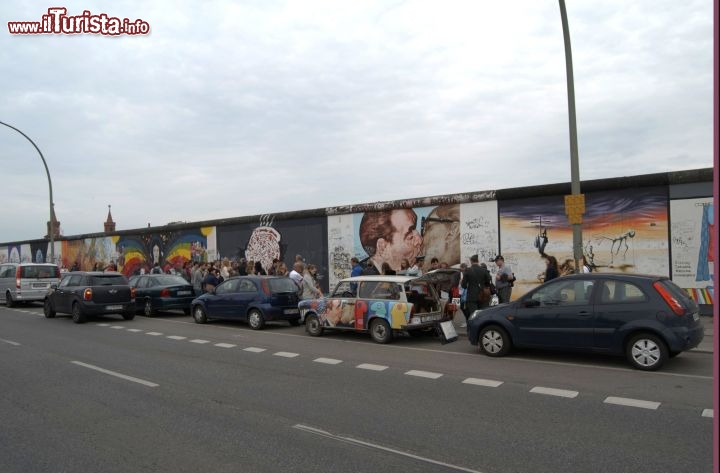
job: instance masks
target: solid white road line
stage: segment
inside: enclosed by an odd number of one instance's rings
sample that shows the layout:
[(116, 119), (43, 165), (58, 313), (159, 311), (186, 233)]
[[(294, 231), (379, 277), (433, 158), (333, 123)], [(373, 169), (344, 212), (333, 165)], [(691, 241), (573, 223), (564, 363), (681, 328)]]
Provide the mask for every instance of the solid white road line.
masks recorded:
[(416, 455), (403, 451), (367, 442), (349, 437), (339, 436), (323, 430), (299, 424), (295, 424), (293, 428), (309, 433), (325, 437), (331, 439), (368, 448), (372, 448), (380, 450), (416, 460), (454, 470), (472, 473), (482, 473), (478, 470), (475, 470), (447, 463)]
[(157, 332), (146, 332), (147, 335), (155, 336), (159, 336), (163, 335), (163, 333)]
[(166, 338), (174, 340), (184, 340), (188, 337), (180, 336), (176, 336), (172, 335), (174, 336), (167, 336)]
[(356, 368), (374, 371), (383, 371), (389, 368), (388, 367), (388, 366), (372, 364), (368, 364), (365, 363), (358, 365), (357, 364)]
[(341, 360), (329, 358), (324, 358), (320, 357), (312, 361), (325, 364), (335, 365), (343, 362)]
[(281, 352), (283, 351), (279, 352), (273, 353), (273, 356), (276, 356), (290, 358), (298, 357), (299, 355), (298, 353), (286, 352)]
[(661, 403), (657, 402), (640, 400), (627, 398), (615, 397), (609, 397), (604, 400), (604, 403), (611, 404), (634, 407), (657, 410)]
[(499, 381), (484, 379), (472, 378), (468, 378), (461, 382), (464, 384), (468, 384), (489, 387), (497, 387), (503, 384), (503, 381)]
[(9, 340), (4, 339), (0, 339), (0, 341), (14, 346), (18, 346), (22, 345), (20, 343)]
[(547, 395), (569, 398), (574, 398), (578, 396), (579, 392), (575, 391), (565, 390), (552, 388), (542, 387), (535, 387), (530, 390), (531, 394), (532, 393)]
[(218, 344), (214, 344), (214, 346), (224, 348), (232, 348), (237, 346), (237, 345), (225, 343), (216, 343)]
[(242, 350), (255, 353), (260, 353), (266, 351), (266, 349), (265, 348), (253, 347), (248, 347)]
[(142, 330), (140, 329), (129, 328), (131, 329), (127, 329), (127, 331), (136, 333), (138, 332), (142, 332)]
[(191, 339), (193, 340), (189, 340), (189, 342), (199, 344), (203, 344), (210, 343), (210, 341), (201, 339)]
[(702, 416), (705, 417), (713, 418), (714, 416), (714, 410), (712, 409), (704, 409), (702, 413)]
[(410, 376), (423, 377), (423, 378), (436, 379), (440, 378), (444, 374), (425, 371), (415, 370), (411, 370), (403, 374)]
[(72, 361), (73, 364), (87, 368), (106, 374), (150, 387), (157, 387), (160, 385), (155, 383), (137, 378), (119, 373), (101, 368), (93, 365), (88, 364), (78, 361)]

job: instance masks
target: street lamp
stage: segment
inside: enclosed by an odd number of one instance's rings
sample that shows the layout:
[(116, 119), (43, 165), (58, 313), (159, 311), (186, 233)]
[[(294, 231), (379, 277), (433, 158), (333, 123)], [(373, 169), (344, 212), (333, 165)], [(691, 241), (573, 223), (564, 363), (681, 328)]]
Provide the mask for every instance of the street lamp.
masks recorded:
[(50, 258), (52, 263), (55, 263), (54, 242), (55, 224), (52, 185), (50, 174), (46, 161), (42, 153), (38, 147), (27, 135), (17, 128), (4, 122), (0, 121), (0, 124), (4, 125), (18, 132), (32, 144), (38, 152), (41, 158), (46, 171), (49, 187), (50, 222), (49, 236), (50, 238)]
[(563, 31), (566, 63), (569, 122), (571, 161), (571, 196), (565, 196), (565, 209), (573, 229), (573, 255), (575, 262), (575, 273), (581, 272), (582, 264), (582, 216), (585, 210), (584, 197), (580, 190), (579, 166), (576, 119), (574, 83), (570, 38), (567, 15), (564, 0), (559, 0)]

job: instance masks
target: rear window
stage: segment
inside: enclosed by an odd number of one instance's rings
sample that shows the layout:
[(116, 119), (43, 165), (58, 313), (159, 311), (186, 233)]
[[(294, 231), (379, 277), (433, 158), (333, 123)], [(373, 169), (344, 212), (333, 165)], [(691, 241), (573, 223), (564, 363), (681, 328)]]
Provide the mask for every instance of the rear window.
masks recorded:
[(97, 275), (91, 277), (91, 285), (96, 286), (119, 285), (124, 285), (128, 284), (127, 280), (124, 276), (120, 275)]
[(666, 290), (675, 298), (680, 301), (687, 301), (692, 299), (684, 290), (668, 279), (664, 279), (659, 281)]
[(275, 278), (269, 279), (269, 285), (271, 293), (279, 293), (298, 292), (298, 286), (289, 278), (282, 277), (284, 278)]
[(36, 279), (56, 279), (58, 276), (58, 267), (54, 265), (36, 265), (32, 266), (21, 266), (21, 278)]
[(185, 285), (190, 284), (186, 280), (179, 276), (169, 275), (158, 275), (151, 278), (152, 283), (151, 286), (160, 285)]

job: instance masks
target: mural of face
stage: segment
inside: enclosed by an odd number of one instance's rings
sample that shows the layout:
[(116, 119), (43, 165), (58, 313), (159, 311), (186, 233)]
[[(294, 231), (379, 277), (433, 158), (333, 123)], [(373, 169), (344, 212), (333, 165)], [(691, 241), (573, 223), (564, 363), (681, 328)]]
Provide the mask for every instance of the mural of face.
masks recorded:
[(279, 232), (273, 228), (268, 226), (263, 226), (255, 229), (249, 239), (245, 253), (246, 258), (251, 261), (260, 262), (265, 270), (269, 269), (272, 265), (274, 259), (280, 259), (280, 244), (281, 236)]
[(425, 256), (426, 261), (429, 261), (436, 257), (440, 263), (446, 263), (451, 266), (460, 263), (460, 208), (459, 204), (436, 207), (428, 216), (422, 220), (422, 229), (423, 244), (421, 254)]
[(378, 264), (382, 264), (382, 262), (388, 262), (392, 269), (399, 269), (402, 260), (407, 259), (411, 260), (420, 254), (422, 243), (422, 238), (416, 228), (416, 223), (413, 218), (414, 212), (409, 209), (399, 209), (392, 212), (390, 219), (392, 225), (393, 231), (390, 241), (386, 241), (382, 239), (378, 241), (378, 246), (375, 257), (372, 259)]

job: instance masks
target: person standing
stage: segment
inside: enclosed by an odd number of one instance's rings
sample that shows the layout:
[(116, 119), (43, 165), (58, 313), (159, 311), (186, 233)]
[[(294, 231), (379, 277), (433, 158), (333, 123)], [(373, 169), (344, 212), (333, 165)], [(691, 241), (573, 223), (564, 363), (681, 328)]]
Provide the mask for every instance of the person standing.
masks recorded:
[[(461, 287), (466, 289), (466, 309), (465, 313), (469, 318), (476, 310), (489, 307), (490, 299), (489, 288), (492, 281), (489, 271), (479, 265), (479, 259), (477, 254), (470, 256), (471, 266), (464, 272)], [(484, 290), (488, 287), (488, 291)]]
[(547, 282), (558, 277), (559, 277), (559, 269), (557, 260), (554, 256), (548, 255), (544, 256), (546, 263), (546, 270), (544, 276), (544, 282)]
[(351, 260), (351, 265), (352, 267), (350, 276), (353, 277), (360, 276), (362, 273), (363, 269), (357, 257), (352, 257)]
[(499, 303), (506, 303), (510, 302), (511, 295), (514, 284), (515, 278), (510, 266), (506, 264), (502, 255), (497, 255), (494, 261), (498, 269), (495, 278), (495, 284)]

